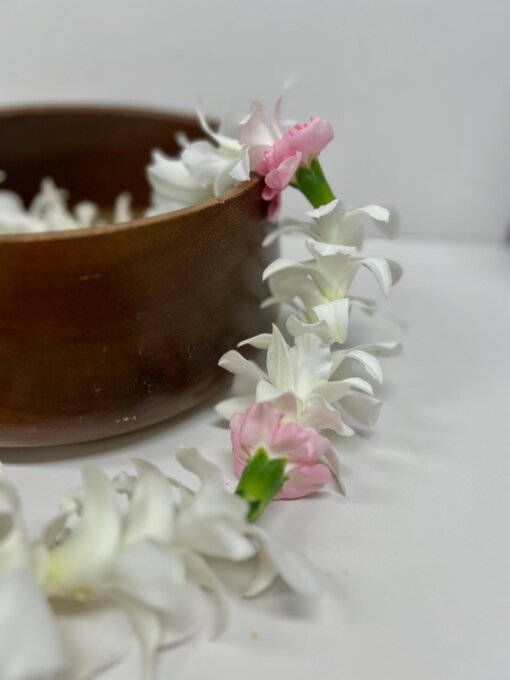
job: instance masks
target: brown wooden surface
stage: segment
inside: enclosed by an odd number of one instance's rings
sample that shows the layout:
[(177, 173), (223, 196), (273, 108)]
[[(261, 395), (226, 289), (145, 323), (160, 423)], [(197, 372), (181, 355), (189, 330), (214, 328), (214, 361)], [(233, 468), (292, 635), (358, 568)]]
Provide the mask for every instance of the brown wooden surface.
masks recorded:
[[(268, 294), (259, 277), (271, 254), (261, 248), (266, 205), (261, 198), (261, 179), (255, 178), (217, 199), (172, 214), (86, 230), (0, 237), (0, 446), (41, 446), (92, 440), (135, 430), (186, 410), (211, 394), (226, 378), (217, 365), (219, 356), (243, 338), (268, 329), (272, 313), (259, 311), (259, 302)], [(6, 185), (30, 199), (37, 190), (41, 177), (48, 175), (70, 191), (72, 202), (88, 198), (110, 208), (118, 191), (130, 190), (139, 206), (145, 204), (149, 194), (143, 171), (153, 147), (175, 152), (174, 132), (184, 130), (191, 138), (199, 134), (192, 119), (152, 112), (91, 108), (40, 109), (0, 111), (0, 168), (9, 173)]]

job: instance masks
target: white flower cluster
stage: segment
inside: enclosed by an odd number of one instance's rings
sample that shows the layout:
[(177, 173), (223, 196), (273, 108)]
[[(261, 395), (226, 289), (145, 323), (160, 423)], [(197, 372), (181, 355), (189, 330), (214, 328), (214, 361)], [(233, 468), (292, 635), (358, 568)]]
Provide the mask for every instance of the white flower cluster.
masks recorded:
[[(121, 474), (112, 479), (90, 463), (83, 468), (83, 484), (62, 499), (61, 510), (36, 541), (29, 540), (22, 519), (19, 498), (0, 465), (0, 654), (2, 680), (65, 677), (71, 680), (85, 680), (120, 659), (114, 644), (105, 644), (91, 653), (76, 621), (96, 620), (105, 604), (128, 620), (140, 642), (144, 680), (153, 679), (155, 652), (194, 636), (209, 619), (206, 603), (210, 595), (217, 605), (213, 630), (218, 632), (225, 618), (226, 590), (213, 566), (215, 558), (241, 564), (257, 556), (258, 566), (245, 594), (253, 597), (267, 588), (278, 573), (291, 589), (310, 597), (318, 591), (314, 574), (306, 560), (276, 542), (265, 532), (247, 521), (247, 501), (226, 490), (219, 469), (193, 449), (180, 449), (176, 456), (182, 467), (200, 479), (199, 491), (194, 492), (147, 461), (134, 459), (135, 475)], [(220, 359), (220, 365), (235, 375), (235, 396), (217, 405), (218, 412), (227, 419), (258, 402), (271, 402), (289, 423), (352, 436), (356, 428), (374, 426), (381, 406), (372, 386), (383, 378), (378, 356), (395, 354), (401, 347), (396, 341), (350, 347), (346, 344), (352, 308), (373, 312), (376, 304), (351, 293), (351, 286), (361, 268), (368, 269), (385, 297), (402, 274), (399, 265), (387, 259), (360, 256), (367, 216), (389, 237), (397, 232), (387, 209), (373, 205), (350, 211), (337, 198), (307, 213), (309, 221), (286, 220), (265, 239), (266, 246), (290, 230), (305, 233), (306, 261), (276, 260), (263, 272), (271, 293), (264, 305), (280, 304), (293, 310), (286, 320), (285, 336), (278, 327), (240, 343), (265, 351), (265, 367), (232, 349)], [(268, 149), (282, 140), (278, 101), (270, 130), (261, 105), (254, 103), (250, 114), (234, 127), (225, 120), (215, 133), (200, 115), (201, 126), (212, 141), (181, 141), (183, 151), (177, 160), (156, 151), (146, 173), (153, 190), (149, 215), (171, 211), (211, 198), (248, 179)], [(0, 191), (0, 233), (71, 229), (98, 224), (98, 208), (90, 203), (77, 204), (72, 213), (67, 207), (66, 194), (47, 179), (27, 211), (15, 193)], [(308, 154), (318, 160), (306, 145), (312, 143), (317, 118), (307, 126), (296, 126), (291, 130), (302, 137)], [(115, 222), (130, 219), (128, 197), (121, 195), (116, 203)], [(340, 483), (337, 459), (326, 460)]]
[(0, 519), (0, 653), (2, 680), (27, 680), (52, 677), (65, 671), (65, 678), (83, 679), (115, 660), (115, 645), (108, 645), (94, 659), (72, 631), (73, 614), (78, 614), (78, 621), (97, 615), (99, 605), (108, 603), (124, 613), (140, 641), (143, 661), (143, 678), (153, 678), (155, 651), (187, 639), (202, 627), (207, 616), (204, 599), (206, 590), (213, 594), (218, 606), (214, 630), (220, 629), (226, 614), (225, 587), (211, 566), (210, 558), (218, 558), (240, 564), (258, 555), (259, 564), (245, 594), (250, 597), (259, 594), (270, 585), (277, 574), (296, 592), (309, 596), (316, 594), (317, 586), (313, 572), (306, 560), (273, 540), (264, 530), (247, 523), (247, 506), (244, 500), (226, 490), (219, 469), (202, 457), (196, 449), (180, 449), (176, 455), (182, 467), (199, 477), (201, 485), (196, 493), (174, 479), (167, 478), (157, 467), (142, 459), (133, 459), (136, 475), (120, 474), (112, 480), (90, 463), (83, 468), (83, 484), (62, 500), (60, 512), (35, 542), (29, 542), (22, 522), (19, 498), (0, 468), (0, 505), (9, 509)]
[[(104, 224), (99, 215), (99, 207), (91, 201), (83, 201), (77, 204), (72, 211), (67, 206), (67, 191), (57, 187), (51, 178), (44, 178), (41, 183), (40, 191), (34, 197), (28, 209), (26, 209), (20, 196), (14, 192), (7, 190), (0, 190), (0, 234), (29, 233), (80, 229)], [(132, 219), (130, 208), (131, 197), (129, 193), (121, 193), (116, 199), (113, 211), (113, 223), (123, 222)]]
[(270, 146), (282, 136), (279, 119), (280, 100), (278, 100), (273, 117), (272, 130), (266, 123), (263, 108), (259, 102), (253, 102), (251, 112), (238, 122), (232, 120), (230, 115), (225, 117), (221, 122), (217, 132), (212, 130), (199, 110), (198, 115), (201, 127), (211, 140), (190, 141), (182, 135), (177, 137), (183, 149), (179, 158), (171, 158), (158, 149), (152, 152), (152, 162), (147, 168), (147, 178), (151, 186), (151, 205), (145, 214), (152, 216), (176, 210), (193, 205), (219, 195), (240, 183), (249, 179), (250, 173), (262, 158), (265, 149)]
[(306, 223), (287, 219), (265, 239), (266, 246), (285, 233), (296, 231), (306, 234), (305, 246), (311, 258), (301, 263), (280, 258), (268, 266), (263, 275), (272, 294), (263, 305), (281, 304), (291, 308), (292, 312), (286, 321), (286, 330), (294, 342), (289, 346), (278, 328), (274, 325), (272, 334), (264, 334), (242, 342), (266, 351), (266, 371), (233, 349), (220, 359), (220, 365), (235, 375), (234, 390), (236, 396), (217, 405), (218, 412), (227, 419), (257, 402), (270, 401), (285, 414), (286, 420), (321, 430), (329, 429), (340, 435), (352, 435), (356, 428), (372, 427), (377, 420), (381, 404), (370, 381), (357, 376), (356, 369), (361, 367), (368, 378), (377, 383), (382, 383), (382, 371), (377, 356), (388, 356), (399, 352), (401, 348), (398, 342), (387, 342), (351, 347), (345, 346), (352, 308), (359, 308), (370, 313), (376, 308), (375, 302), (351, 295), (350, 287), (360, 268), (364, 267), (370, 271), (384, 296), (388, 295), (391, 287), (400, 277), (402, 268), (396, 263), (387, 259), (359, 256), (364, 237), (363, 217), (367, 216), (388, 236), (396, 236), (397, 225), (391, 222), (389, 211), (381, 206), (371, 205), (361, 209), (348, 211), (340, 200), (336, 199), (307, 213), (311, 220)]

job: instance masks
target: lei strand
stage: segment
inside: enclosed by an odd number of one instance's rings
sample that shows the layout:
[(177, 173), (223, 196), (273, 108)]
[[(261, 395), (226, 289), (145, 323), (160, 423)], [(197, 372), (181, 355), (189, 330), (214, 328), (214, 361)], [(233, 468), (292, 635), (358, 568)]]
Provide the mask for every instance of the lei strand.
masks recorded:
[[(59, 618), (72, 628), (73, 618), (62, 613), (62, 602), (83, 617), (94, 616), (94, 603), (107, 601), (125, 613), (139, 639), (142, 655), (142, 679), (154, 678), (156, 651), (188, 639), (209, 622), (212, 634), (219, 633), (226, 617), (225, 585), (214, 570), (214, 558), (243, 563), (256, 555), (259, 564), (244, 594), (250, 598), (266, 590), (278, 574), (295, 591), (308, 598), (318, 595), (316, 575), (306, 559), (275, 541), (270, 534), (253, 524), (272, 500), (298, 498), (318, 490), (333, 479), (345, 494), (339, 471), (339, 457), (323, 430), (346, 436), (374, 424), (381, 408), (371, 381), (382, 383), (382, 371), (377, 356), (395, 354), (401, 349), (397, 342), (372, 343), (353, 347), (345, 346), (352, 309), (373, 313), (374, 302), (350, 294), (350, 287), (360, 267), (368, 268), (385, 297), (400, 275), (400, 266), (386, 259), (358, 256), (363, 242), (363, 217), (368, 217), (389, 236), (394, 228), (387, 209), (373, 205), (350, 211), (333, 194), (317, 158), (334, 136), (329, 122), (316, 118), (282, 132), (277, 101), (271, 129), (258, 102), (232, 133), (223, 123), (218, 132), (211, 130), (200, 113), (201, 125), (212, 141), (180, 139), (184, 151), (177, 160), (156, 151), (146, 174), (154, 190), (148, 215), (176, 209), (221, 193), (256, 172), (263, 176), (269, 219), (276, 220), (282, 191), (289, 185), (301, 191), (313, 206), (306, 221), (285, 220), (265, 238), (265, 246), (289, 231), (304, 234), (308, 261), (275, 260), (263, 273), (271, 294), (264, 305), (279, 304), (291, 309), (285, 324), (288, 341), (279, 327), (240, 343), (265, 351), (265, 368), (233, 349), (220, 358), (220, 366), (234, 374), (234, 397), (217, 404), (217, 411), (229, 421), (235, 471), (240, 478), (235, 495), (227, 492), (219, 469), (194, 449), (179, 449), (176, 457), (182, 468), (196, 475), (201, 485), (194, 491), (144, 459), (133, 459), (135, 474), (122, 473), (111, 479), (91, 463), (82, 470), (83, 484), (62, 499), (59, 512), (35, 541), (29, 540), (22, 518), (19, 495), (0, 466), (0, 494), (9, 520), (0, 534), (0, 618), (8, 622), (0, 639), (0, 656), (4, 680), (51, 676), (65, 671), (70, 678), (90, 677), (118, 659), (112, 650), (93, 662), (57, 627)], [(62, 207), (62, 195), (46, 183), (45, 191), (53, 194), (68, 229), (69, 216)], [(209, 593), (217, 607), (212, 621), (203, 605)], [(121, 213), (126, 217), (127, 205), (123, 197)]]

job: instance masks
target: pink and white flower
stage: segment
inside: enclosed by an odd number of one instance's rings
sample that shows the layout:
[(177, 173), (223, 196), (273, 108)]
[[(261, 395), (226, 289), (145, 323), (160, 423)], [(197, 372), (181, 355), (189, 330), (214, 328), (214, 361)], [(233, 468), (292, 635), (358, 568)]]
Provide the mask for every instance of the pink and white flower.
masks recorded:
[(280, 194), (290, 183), (300, 165), (307, 165), (312, 157), (318, 156), (321, 152), (333, 138), (334, 134), (331, 124), (327, 121), (316, 117), (311, 117), (311, 122), (307, 124), (297, 124), (284, 134), (281, 139), (265, 150), (263, 158), (256, 166), (256, 171), (265, 178), (265, 187), (262, 195), (264, 199), (271, 202), (269, 213), (270, 218), (274, 215), (278, 205)]
[(240, 478), (248, 461), (261, 445), (265, 448), (270, 458), (286, 458), (285, 474), (289, 477), (274, 499), (292, 499), (299, 498), (319, 490), (332, 479), (330, 469), (319, 460), (330, 453), (330, 441), (314, 429), (290, 422), (286, 423), (284, 414), (272, 404), (266, 402), (255, 404), (244, 412), (234, 414), (230, 420), (231, 440), (235, 461), (234, 466), (236, 473)]

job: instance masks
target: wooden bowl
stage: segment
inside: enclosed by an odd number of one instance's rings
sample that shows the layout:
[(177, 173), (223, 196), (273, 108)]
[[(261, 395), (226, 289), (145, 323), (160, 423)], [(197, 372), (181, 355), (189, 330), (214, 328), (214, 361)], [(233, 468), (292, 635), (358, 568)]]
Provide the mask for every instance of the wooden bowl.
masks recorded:
[[(271, 313), (259, 311), (259, 302), (268, 294), (260, 275), (271, 254), (261, 248), (266, 207), (261, 198), (262, 180), (256, 177), (219, 197), (196, 206), (151, 218), (140, 218), (127, 223), (66, 232), (0, 236), (0, 447), (52, 445), (88, 441), (136, 430), (182, 412), (212, 394), (223, 383), (226, 374), (216, 366), (220, 355), (242, 339), (269, 329)], [(0, 111), (0, 168), (8, 173), (4, 187), (17, 191), (27, 202), (36, 194), (42, 176), (52, 176), (58, 185), (69, 190), (72, 203), (88, 198), (110, 210), (116, 194), (130, 190), (136, 206), (147, 206), (150, 192), (143, 172), (153, 147), (176, 154), (175, 133), (182, 130), (191, 138), (201, 135), (192, 117), (119, 108), (47, 107)]]

